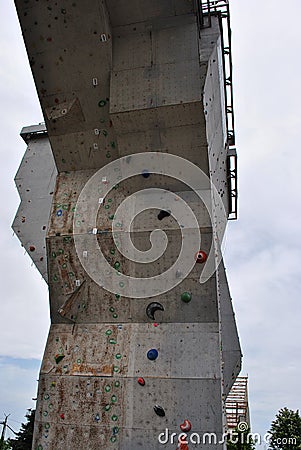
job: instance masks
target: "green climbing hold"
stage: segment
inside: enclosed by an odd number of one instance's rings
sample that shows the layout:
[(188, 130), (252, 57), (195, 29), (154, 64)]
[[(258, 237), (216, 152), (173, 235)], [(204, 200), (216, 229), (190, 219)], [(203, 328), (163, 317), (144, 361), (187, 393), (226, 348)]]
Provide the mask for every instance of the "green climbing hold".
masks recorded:
[(118, 314), (115, 313), (111, 316), (115, 319), (118, 318)]
[(122, 358), (122, 355), (119, 353), (115, 355), (116, 359), (118, 359), (118, 360)]
[(113, 369), (114, 372), (117, 373), (119, 372), (119, 367), (118, 366), (114, 366)]
[(114, 443), (117, 441), (117, 437), (116, 436), (112, 436), (110, 439), (111, 442)]
[(110, 158), (111, 157), (111, 153), (108, 151), (107, 150), (106, 157), (106, 158)]
[(119, 295), (121, 294), (115, 294), (115, 298), (118, 300), (119, 300), (121, 296)]
[(110, 385), (106, 385), (105, 388), (105, 392), (110, 392), (111, 390), (111, 386)]
[(191, 293), (187, 292), (183, 292), (185, 293), (182, 293), (181, 298), (182, 301), (186, 303), (189, 303), (191, 301), (192, 297)]
[(114, 215), (110, 215), (109, 218), (111, 220), (113, 220), (114, 219)]
[(107, 330), (106, 332), (106, 336), (107, 334), (108, 336), (112, 334), (112, 330)]
[(105, 411), (109, 411), (111, 409), (111, 405), (107, 404), (104, 408)]
[(112, 395), (111, 400), (113, 403), (116, 403), (117, 399), (117, 396), (116, 395)]
[(115, 261), (114, 267), (117, 271), (119, 269), (121, 265), (119, 261), (117, 261), (116, 263)]
[(109, 342), (111, 344), (117, 344), (117, 341), (114, 339), (110, 339)]
[(112, 415), (111, 419), (113, 420), (111, 421), (117, 421), (118, 420), (118, 416), (116, 415)]
[(116, 144), (113, 140), (110, 144), (113, 149), (115, 149), (116, 148)]
[(110, 306), (110, 310), (109, 308), (110, 312), (114, 312), (115, 310), (115, 308), (111, 307)]
[(98, 106), (100, 107), (104, 107), (106, 104), (106, 100), (101, 100), (98, 102)]
[(116, 381), (114, 384), (115, 387), (120, 387), (120, 381)]
[(56, 356), (55, 354), (55, 360), (57, 365), (65, 356), (66, 355), (61, 354), (57, 354)]
[(115, 249), (111, 249), (110, 252), (113, 256), (115, 253)]

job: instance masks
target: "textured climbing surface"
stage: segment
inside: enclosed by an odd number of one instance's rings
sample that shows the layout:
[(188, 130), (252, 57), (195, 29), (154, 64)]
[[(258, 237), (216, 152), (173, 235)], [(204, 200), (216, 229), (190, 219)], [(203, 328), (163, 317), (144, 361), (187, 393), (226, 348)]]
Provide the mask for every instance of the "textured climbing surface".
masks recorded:
[[(13, 226), (26, 249), (45, 278), (47, 261), (50, 301), (51, 327), (41, 368), (33, 448), (40, 450), (86, 449), (153, 450), (163, 448), (157, 438), (167, 427), (170, 433), (223, 433), (223, 402), (240, 368), (241, 352), (223, 263), (204, 283), (199, 283), (208, 259), (219, 248), (215, 233), (222, 224), (222, 208), (216, 206), (214, 190), (209, 181), (205, 186), (189, 172), (197, 187), (194, 191), (181, 178), (181, 163), (176, 177), (166, 176), (164, 170), (156, 172), (146, 158), (135, 175), (123, 180), (124, 174), (132, 168), (135, 154), (152, 152), (153, 161), (161, 155), (175, 154), (195, 164), (214, 184), (228, 213), (227, 135), (225, 126), (220, 27), (218, 17), (212, 17), (212, 27), (199, 31), (193, 3), (188, 0), (118, 0), (81, 2), (68, 0), (63, 3), (43, 0), (15, 1), (45, 121), (48, 136), (37, 137), (32, 128), (26, 133), (28, 148), (16, 179), (22, 202)], [(184, 257), (183, 266), (192, 260), (191, 270), (184, 274), (182, 265), (165, 274), (164, 284), (173, 286), (163, 292), (148, 292), (146, 286), (143, 298), (128, 294), (133, 288), (131, 280), (120, 276), (154, 279), (175, 264), (182, 247), (197, 227), (202, 241)], [(147, 253), (151, 246), (151, 232), (159, 228), (165, 233), (156, 250), (168, 242), (166, 250), (151, 262), (135, 261), (128, 245), (129, 233), (133, 244), (141, 253)], [(151, 188), (162, 188), (160, 204), (140, 210), (140, 206), (155, 195), (153, 190), (148, 199), (137, 191)], [(82, 193), (99, 169), (103, 169), (92, 195)], [(187, 209), (176, 215), (182, 202), (186, 202), (198, 222), (187, 222)], [(118, 162), (113, 175), (106, 166), (124, 156), (123, 165)], [(112, 270), (104, 269), (100, 262), (99, 249)], [(39, 160), (27, 157), (35, 148), (40, 148)], [(197, 448), (195, 444), (179, 444), (178, 449)], [(114, 281), (114, 289), (109, 290), (103, 285), (110, 280)], [(209, 207), (200, 199), (199, 192), (207, 195)], [(178, 444), (167, 442), (164, 448), (175, 449)], [(39, 231), (36, 240), (32, 238), (31, 228)], [(128, 216), (133, 218), (130, 230), (126, 226)], [(28, 196), (34, 206), (24, 205)], [(218, 449), (221, 445), (211, 445), (203, 448)], [(118, 210), (127, 201), (126, 208)]]

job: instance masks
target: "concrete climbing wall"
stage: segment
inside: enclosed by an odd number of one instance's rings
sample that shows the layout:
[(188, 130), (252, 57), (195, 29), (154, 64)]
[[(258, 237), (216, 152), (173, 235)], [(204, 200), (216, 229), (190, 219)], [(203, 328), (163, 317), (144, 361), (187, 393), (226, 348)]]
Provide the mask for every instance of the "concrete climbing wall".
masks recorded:
[(14, 220), (12, 227), (14, 231), (46, 282), (48, 278), (47, 269), (46, 236), (52, 200), (56, 179), (57, 172), (44, 124), (31, 127), (24, 127), (20, 133), (28, 145), (24, 156), (15, 178), (15, 183), (21, 199), (21, 202)]
[[(43, 112), (56, 169), (51, 158), (42, 166), (56, 178), (51, 205), (45, 202), (45, 217), (50, 214), (46, 237), (51, 324), (40, 375), (33, 448), (38, 450), (75, 448), (79, 450), (101, 448), (127, 450), (222, 448), (222, 443), (179, 443), (175, 437), (164, 444), (157, 439), (166, 429), (177, 436), (185, 430), (202, 438), (207, 433), (214, 433), (219, 441), (224, 431), (224, 400), (240, 368), (241, 352), (223, 263), (201, 284), (212, 253), (214, 263), (218, 259), (220, 243), (217, 237), (223, 214), (227, 215), (227, 176), (225, 164), (227, 142), (224, 121), (223, 76), (219, 19), (213, 16), (211, 28), (199, 31), (193, 4), (190, 0), (142, 1), (92, 0), (87, 4), (66, 0), (64, 4), (42, 0), (15, 1)], [(142, 253), (149, 252), (151, 232), (160, 229), (165, 233), (156, 250), (168, 243), (164, 252), (149, 263), (131, 258), (128, 242), (129, 233), (134, 246)], [(193, 261), (191, 269), (183, 274), (184, 268), (176, 266), (181, 250), (198, 230), (201, 234), (201, 245), (194, 246), (183, 262)], [(28, 133), (29, 146), (40, 145), (49, 158), (49, 143), (45, 137), (38, 139), (30, 129)], [(150, 288), (147, 280), (155, 280), (171, 266), (176, 268), (163, 279), (168, 288), (160, 290), (160, 285)], [(143, 295), (136, 295), (134, 279), (141, 279)], [(177, 165), (161, 155), (186, 158)], [(113, 271), (100, 264), (100, 249)], [(188, 204), (197, 222), (187, 221)], [(129, 230), (125, 225), (127, 216), (133, 219)], [(97, 182), (90, 192), (89, 185), (96, 178)], [(118, 217), (119, 208), (126, 203), (126, 207)], [(115, 289), (106, 288), (110, 280)], [(140, 152), (146, 155), (137, 162)], [(215, 201), (218, 193), (222, 202)]]

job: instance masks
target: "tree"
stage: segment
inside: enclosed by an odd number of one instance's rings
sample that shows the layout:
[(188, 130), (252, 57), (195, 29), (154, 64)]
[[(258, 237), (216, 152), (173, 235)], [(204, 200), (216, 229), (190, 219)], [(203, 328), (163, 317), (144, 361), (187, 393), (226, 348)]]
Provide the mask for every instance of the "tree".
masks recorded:
[(272, 449), (287, 450), (294, 450), (301, 449), (301, 418), (298, 410), (294, 412), (294, 411), (286, 408), (281, 409), (276, 416), (276, 419), (272, 422), (270, 431), (269, 432), (271, 436), (270, 441), (270, 446)]
[(241, 427), (240, 428), (240, 424), (235, 428), (233, 432), (232, 432), (228, 435), (227, 444), (227, 450), (252, 450), (255, 448), (253, 440), (251, 435), (249, 434), (251, 433), (250, 428), (245, 429)]
[(11, 450), (32, 450), (33, 432), (34, 426), (35, 410), (33, 410), (29, 409), (27, 414), (25, 416), (27, 420), (27, 423), (23, 424), (22, 422), (20, 431), (16, 434), (17, 438), (15, 439), (9, 439), (8, 441), (11, 446)]

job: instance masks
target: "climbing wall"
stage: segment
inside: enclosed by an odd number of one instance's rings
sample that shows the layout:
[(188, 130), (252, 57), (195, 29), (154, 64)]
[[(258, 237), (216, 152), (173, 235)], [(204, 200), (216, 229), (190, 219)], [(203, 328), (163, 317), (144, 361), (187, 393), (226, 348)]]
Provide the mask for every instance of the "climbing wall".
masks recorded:
[(45, 240), (47, 231), (51, 205), (56, 179), (57, 172), (53, 157), (47, 136), (45, 125), (38, 125), (30, 127), (24, 127), (21, 132), (21, 135), (27, 144), (27, 148), (15, 178), (15, 183), (21, 199), (21, 202), (13, 223), (12, 228), (46, 282), (48, 278), (47, 271), (47, 265), (46, 244)]
[[(45, 207), (49, 220), (43, 241), (47, 257), (51, 326), (40, 373), (33, 450), (91, 449), (148, 450), (161, 449), (224, 448), (219, 442), (224, 431), (224, 400), (240, 369), (241, 352), (223, 263), (206, 277), (209, 262), (217, 265), (221, 241), (217, 240), (218, 230), (227, 214), (227, 176), (225, 164), (227, 141), (224, 118), (223, 73), (219, 18), (212, 16), (212, 27), (199, 31), (192, 0), (126, 0), (91, 1), (87, 4), (66, 0), (64, 4), (42, 0), (15, 0), (25, 42), (45, 120), (48, 138), (37, 138), (33, 130), (28, 130), (28, 143), (51, 146), (54, 160), (45, 160), (44, 169), (56, 177), (51, 200)], [(149, 254), (154, 229), (164, 232), (153, 248), (157, 252), (166, 245), (165, 251), (151, 261), (132, 258), (128, 237), (141, 254)], [(193, 262), (189, 271), (177, 265), (179, 255), (197, 232), (202, 238), (185, 256), (184, 263)], [(215, 433), (217, 442), (198, 444), (207, 433)], [(147, 280), (155, 280), (167, 272), (163, 283), (149, 285)], [(178, 435), (188, 432), (188, 444), (178, 442)], [(168, 438), (164, 444), (158, 437), (168, 429)], [(140, 279), (140, 294), (135, 289), (135, 279)], [(126, 228), (126, 217), (133, 218), (130, 228)], [(196, 221), (187, 219), (188, 207)], [(111, 270), (100, 261), (100, 251)]]

